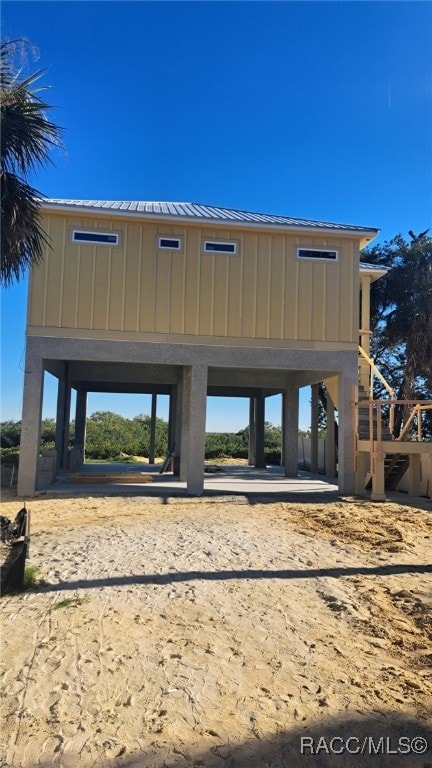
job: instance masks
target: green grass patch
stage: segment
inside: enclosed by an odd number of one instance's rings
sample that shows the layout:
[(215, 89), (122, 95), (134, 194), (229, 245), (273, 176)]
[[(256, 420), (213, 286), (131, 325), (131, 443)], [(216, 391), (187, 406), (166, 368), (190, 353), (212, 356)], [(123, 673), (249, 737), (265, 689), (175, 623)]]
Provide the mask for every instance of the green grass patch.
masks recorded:
[(23, 585), (24, 589), (30, 589), (38, 586), (45, 583), (43, 576), (42, 576), (40, 567), (33, 565), (25, 565)]
[(90, 602), (90, 597), (76, 597), (74, 598), (66, 598), (60, 601), (53, 606), (52, 606), (51, 610), (56, 610), (56, 609), (72, 607), (77, 607), (83, 604)]

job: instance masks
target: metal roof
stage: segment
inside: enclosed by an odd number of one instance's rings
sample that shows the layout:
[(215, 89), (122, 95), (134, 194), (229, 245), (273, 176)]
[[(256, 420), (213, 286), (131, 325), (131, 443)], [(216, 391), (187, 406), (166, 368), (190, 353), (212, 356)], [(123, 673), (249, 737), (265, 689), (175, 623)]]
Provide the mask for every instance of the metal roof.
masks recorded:
[(360, 262), (359, 265), (360, 269), (366, 271), (381, 272), (385, 273), (389, 271), (390, 267), (380, 265), (372, 264), (364, 262)]
[(262, 225), (293, 229), (319, 230), (345, 232), (355, 232), (361, 234), (367, 234), (373, 237), (380, 231), (376, 228), (296, 218), (284, 216), (251, 212), (196, 203), (184, 202), (124, 201), (51, 199), (44, 198), (41, 202), (42, 208), (59, 209), (89, 210), (119, 214), (124, 213), (151, 218), (159, 218), (184, 221), (189, 220), (201, 221), (207, 223), (211, 222), (226, 223), (233, 225), (249, 224), (257, 226)]

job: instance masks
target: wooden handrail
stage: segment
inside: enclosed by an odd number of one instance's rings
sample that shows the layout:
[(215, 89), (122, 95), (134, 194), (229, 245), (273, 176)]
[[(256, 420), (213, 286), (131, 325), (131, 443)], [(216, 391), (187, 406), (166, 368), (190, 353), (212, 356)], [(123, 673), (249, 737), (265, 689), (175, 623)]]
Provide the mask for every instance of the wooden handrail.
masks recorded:
[(392, 400), (395, 398), (395, 392), (385, 379), (384, 377), (376, 366), (372, 358), (370, 358), (363, 348), (359, 344), (359, 351), (362, 356), (368, 363), (375, 376), (380, 380), (385, 388), (388, 392)]
[(389, 427), (391, 434), (393, 434), (394, 428), (394, 407), (395, 393), (392, 387), (388, 383), (375, 364), (372, 358), (367, 354), (360, 344), (359, 349), (360, 354), (367, 362), (370, 368), (370, 376), (369, 395), (373, 400), (373, 379), (374, 375), (379, 379), (389, 394), (391, 402), (389, 416)]
[[(432, 401), (404, 400), (395, 400), (392, 400), (392, 407), (397, 405), (408, 406), (414, 406), (408, 419), (396, 441), (402, 441), (405, 434), (409, 426), (416, 415), (418, 416), (417, 437), (419, 442), (422, 442), (421, 421), (421, 415), (423, 411), (432, 410)], [(383, 405), (387, 406), (389, 401), (384, 399), (377, 400), (369, 399), (369, 401), (362, 401), (363, 404), (368, 403), (369, 407), (369, 423), (371, 452), (374, 442), (379, 442), (382, 438), (380, 426)], [(373, 440), (373, 410), (375, 407), (377, 411), (377, 440)], [(357, 407), (360, 405), (357, 402)]]
[[(419, 442), (422, 440), (421, 421), (421, 416), (422, 412), (428, 410), (432, 409), (432, 404), (422, 404), (421, 402), (417, 402), (412, 411), (400, 434), (396, 439), (398, 441), (402, 441), (403, 437), (408, 429), (408, 428), (416, 415), (418, 416), (417, 433), (417, 438)], [(402, 401), (407, 403), (411, 401), (409, 401)]]

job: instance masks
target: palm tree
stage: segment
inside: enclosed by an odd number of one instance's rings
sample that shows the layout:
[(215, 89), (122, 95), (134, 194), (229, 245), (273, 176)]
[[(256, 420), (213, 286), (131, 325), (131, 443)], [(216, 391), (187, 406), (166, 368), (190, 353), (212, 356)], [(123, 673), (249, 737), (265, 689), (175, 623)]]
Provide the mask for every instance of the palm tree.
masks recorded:
[(49, 160), (49, 151), (55, 145), (59, 145), (61, 130), (47, 119), (45, 111), (51, 108), (37, 94), (45, 88), (34, 88), (34, 83), (42, 74), (41, 70), (26, 78), (21, 78), (21, 73), (14, 65), (15, 52), (31, 46), (25, 39), (1, 43), (0, 50), (1, 155), (0, 173), (1, 179), (1, 214), (2, 220), (1, 243), (1, 284), (6, 287), (19, 278), (27, 266), (41, 262), (44, 248), (48, 241), (39, 221), (39, 193), (27, 182), (26, 177)]

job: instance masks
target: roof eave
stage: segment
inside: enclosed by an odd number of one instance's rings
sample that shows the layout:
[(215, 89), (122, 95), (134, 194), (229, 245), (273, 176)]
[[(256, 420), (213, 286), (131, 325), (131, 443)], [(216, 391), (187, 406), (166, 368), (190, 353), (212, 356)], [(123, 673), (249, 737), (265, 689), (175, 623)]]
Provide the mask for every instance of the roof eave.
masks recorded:
[(376, 229), (367, 230), (361, 229), (334, 228), (303, 225), (278, 224), (266, 222), (254, 222), (231, 220), (225, 220), (201, 217), (191, 217), (160, 213), (142, 214), (144, 212), (116, 209), (91, 208), (87, 206), (74, 206), (52, 203), (47, 203), (42, 200), (39, 208), (43, 211), (62, 211), (70, 213), (82, 213), (87, 215), (108, 217), (119, 216), (126, 218), (135, 218), (150, 221), (169, 221), (173, 223), (181, 223), (188, 224), (195, 223), (209, 225), (213, 227), (244, 229), (270, 229), (282, 231), (304, 232), (348, 236), (355, 236), (361, 238), (363, 243), (362, 247), (376, 237), (380, 230)]

